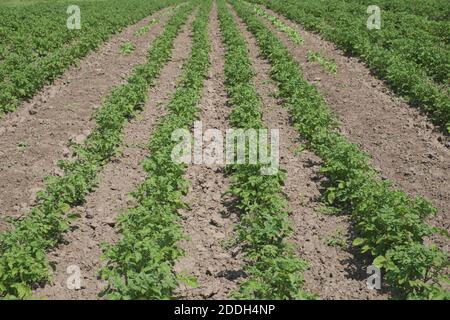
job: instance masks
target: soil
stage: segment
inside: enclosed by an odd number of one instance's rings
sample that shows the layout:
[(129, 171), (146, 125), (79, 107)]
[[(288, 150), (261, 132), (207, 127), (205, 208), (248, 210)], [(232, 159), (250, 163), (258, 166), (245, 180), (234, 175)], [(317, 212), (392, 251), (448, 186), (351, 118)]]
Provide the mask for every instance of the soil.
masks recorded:
[[(234, 14), (240, 30), (248, 44), (249, 52), (256, 73), (255, 84), (263, 102), (263, 119), (268, 129), (278, 129), (280, 133), (280, 168), (286, 171), (287, 177), (283, 190), (287, 196), (293, 224), (294, 234), (291, 240), (298, 250), (299, 256), (308, 262), (309, 268), (304, 274), (306, 291), (316, 294), (322, 299), (387, 299), (387, 294), (368, 289), (366, 283), (365, 263), (354, 255), (349, 248), (348, 234), (351, 228), (347, 216), (333, 216), (324, 214), (321, 210), (320, 201), (320, 181), (324, 178), (318, 173), (322, 161), (310, 151), (298, 151), (302, 144), (298, 137), (298, 133), (290, 123), (288, 111), (281, 106), (282, 102), (275, 97), (278, 90), (276, 85), (270, 78), (270, 64), (261, 55), (255, 38), (246, 28), (242, 21)], [(341, 246), (328, 244), (329, 240), (338, 234), (342, 234), (343, 242)]]
[[(117, 157), (104, 167), (100, 175), (98, 188), (88, 196), (85, 205), (74, 210), (82, 216), (73, 223), (73, 230), (64, 235), (64, 242), (48, 254), (49, 259), (55, 266), (53, 281), (34, 291), (35, 296), (50, 299), (98, 299), (101, 292), (107, 284), (96, 276), (102, 265), (101, 257), (103, 244), (116, 242), (119, 236), (116, 232), (115, 225), (116, 217), (122, 212), (134, 205), (134, 201), (130, 194), (144, 180), (146, 175), (140, 164), (148, 154), (148, 150), (146, 146), (155, 124), (166, 113), (165, 108), (169, 102), (176, 88), (176, 84), (182, 73), (183, 64), (190, 54), (192, 43), (191, 39), (192, 33), (191, 29), (193, 18), (192, 15), (175, 40), (171, 60), (164, 67), (154, 87), (149, 91), (148, 100), (142, 112), (125, 127), (122, 151), (121, 155)], [(80, 268), (82, 278), (80, 290), (71, 290), (67, 288), (66, 282), (69, 276), (66, 269), (73, 264)]]
[[(191, 205), (191, 210), (182, 211), (184, 233), (191, 238), (187, 241), (183, 241), (180, 245), (185, 252), (185, 256), (176, 263), (174, 270), (178, 272), (186, 272), (196, 276), (198, 283), (198, 288), (192, 288), (183, 284), (175, 291), (175, 296), (182, 299), (226, 299), (232, 291), (237, 289), (237, 283), (244, 274), (241, 268), (242, 262), (241, 252), (226, 249), (225, 244), (233, 238), (233, 227), (237, 221), (236, 215), (228, 210), (226, 204), (228, 199), (223, 195), (229, 189), (229, 181), (224, 172), (224, 167), (220, 164), (209, 165), (203, 164), (199, 165), (193, 164), (188, 167), (185, 177), (192, 183), (185, 201)], [(203, 130), (217, 129), (224, 133), (229, 127), (227, 119), (232, 109), (227, 105), (227, 95), (225, 87), (224, 62), (225, 51), (219, 29), (216, 4), (214, 5), (209, 19), (209, 32), (211, 47), (211, 67), (206, 80), (200, 105)]]
[[(78, 65), (70, 68), (58, 79), (44, 88), (31, 100), (23, 103), (17, 112), (6, 115), (0, 122), (0, 218), (8, 216), (16, 217), (26, 212), (35, 203), (36, 193), (45, 186), (43, 180), (46, 176), (62, 174), (57, 165), (57, 161), (71, 155), (67, 145), (70, 140), (81, 142), (87, 137), (95, 124), (93, 113), (102, 103), (112, 88), (126, 82), (134, 67), (145, 62), (149, 45), (163, 31), (165, 22), (169, 18), (163, 15), (167, 8), (123, 30), (120, 34), (115, 35), (97, 51), (90, 54), (81, 60)], [(160, 18), (159, 23), (143, 36), (137, 37), (133, 33), (150, 22), (154, 18)], [(131, 42), (136, 48), (130, 55), (120, 54), (120, 45)], [(5, 223), (2, 224), (0, 219), (0, 231), (5, 228)]]

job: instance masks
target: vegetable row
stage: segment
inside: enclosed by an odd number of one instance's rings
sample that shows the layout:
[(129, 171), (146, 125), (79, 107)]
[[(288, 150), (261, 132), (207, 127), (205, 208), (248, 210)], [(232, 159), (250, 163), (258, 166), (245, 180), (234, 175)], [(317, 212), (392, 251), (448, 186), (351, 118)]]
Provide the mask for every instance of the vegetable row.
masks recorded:
[(415, 15), (386, 11), (382, 11), (382, 24), (380, 30), (369, 30), (366, 25), (369, 17), (367, 13), (367, 7), (355, 1), (346, 2), (342, 0), (309, 0), (300, 2), (295, 0), (278, 1), (266, 0), (249, 0), (253, 2), (262, 4), (313, 31), (317, 31), (348, 53), (361, 57), (367, 64), (380, 78), (384, 79), (395, 92), (405, 98), (412, 106), (417, 107), (428, 114), (435, 123), (443, 127), (443, 131), (450, 131), (450, 99), (449, 90), (450, 68), (449, 25), (445, 22), (435, 22)]
[[(241, 299), (310, 299), (314, 297), (302, 290), (303, 278), (303, 272), (307, 267), (307, 263), (298, 257), (289, 241), (292, 231), (286, 200), (282, 192), (282, 186), (286, 175), (281, 170), (271, 175), (262, 175), (262, 164), (232, 164), (228, 169), (232, 176), (232, 187), (228, 192), (236, 198), (236, 207), (241, 213), (240, 222), (237, 228), (237, 239), (244, 251), (246, 260), (244, 268), (248, 278), (240, 283), (238, 292), (234, 292), (234, 297)], [(229, 96), (229, 103), (233, 108), (230, 118), (231, 125), (236, 128), (245, 129), (263, 129), (264, 125), (260, 109), (261, 101), (254, 84), (254, 73), (249, 57), (246, 43), (224, 1), (220, 0), (219, 5), (219, 19), (226, 49), (225, 66), (226, 86)]]
[(125, 27), (161, 9), (179, 2), (175, 0), (164, 0), (152, 1), (132, 0), (128, 1), (112, 0), (106, 6), (103, 2), (93, 1), (84, 2), (79, 5), (81, 29), (68, 29), (67, 22), (70, 16), (67, 12), (68, 5), (63, 3), (38, 3), (26, 6), (10, 7), (2, 7), (0, 11), (0, 116), (4, 113), (14, 111), (22, 100), (32, 97), (39, 89), (59, 76), (70, 66), (96, 48), (113, 34), (119, 32)]
[(56, 246), (62, 239), (63, 235), (69, 228), (71, 216), (70, 208), (82, 204), (85, 200), (86, 195), (94, 189), (96, 185), (98, 172), (118, 152), (122, 138), (122, 129), (125, 123), (139, 111), (147, 98), (148, 88), (153, 85), (162, 68), (170, 58), (174, 40), (193, 8), (189, 5), (180, 9), (168, 22), (163, 33), (156, 39), (149, 50), (146, 63), (135, 68), (127, 83), (117, 87), (111, 92), (95, 116), (96, 126), (87, 139), (81, 144), (74, 147), (75, 160), (60, 161), (59, 165), (64, 171), (64, 175), (60, 177), (48, 177), (44, 191), (38, 193), (38, 203), (23, 219), (11, 221), (12, 227), (10, 231), (0, 234), (0, 297), (7, 298), (27, 298), (31, 295), (33, 286), (40, 284), (50, 279), (50, 265), (46, 255), (46, 251)]
[(188, 182), (184, 177), (186, 165), (173, 161), (171, 155), (176, 142), (171, 139), (173, 131), (180, 129), (189, 129), (198, 115), (199, 109), (197, 105), (200, 99), (204, 81), (210, 64), (209, 55), (208, 17), (211, 6), (211, 0), (198, 1), (201, 5), (193, 25), (193, 45), (190, 57), (185, 63), (182, 78), (167, 108), (169, 113), (159, 121), (150, 139), (148, 147), (149, 155), (142, 165), (147, 175), (146, 179), (133, 194), (138, 204), (119, 217), (118, 228), (121, 238), (118, 242), (107, 247), (104, 254), (106, 265), (100, 272), (102, 278), (108, 281), (108, 286), (104, 293), (111, 299), (171, 299), (179, 281), (190, 281), (189, 276), (174, 273), (173, 266), (175, 262), (183, 253), (176, 242), (184, 238), (178, 210), (189, 207), (182, 200), (188, 189)]
[(424, 198), (412, 198), (391, 186), (391, 182), (381, 180), (370, 164), (367, 156), (335, 130), (336, 122), (324, 100), (315, 87), (306, 81), (299, 66), (287, 49), (254, 14), (249, 6), (240, 1), (232, 0), (234, 7), (256, 38), (264, 56), (272, 64), (271, 77), (279, 85), (279, 97), (284, 100), (284, 107), (290, 111), (292, 123), (314, 152), (322, 158), (324, 162), (321, 172), (327, 176), (326, 191), (324, 195), (325, 201), (339, 209), (350, 214), (357, 236), (354, 240), (354, 245), (360, 247), (362, 253), (372, 257), (374, 265), (383, 269), (383, 281), (400, 297), (415, 298), (448, 298), (449, 292), (442, 288), (442, 283), (448, 263), (448, 253), (442, 251), (432, 244), (426, 244), (424, 239), (439, 231), (424, 222), (425, 218), (436, 213), (436, 209)]

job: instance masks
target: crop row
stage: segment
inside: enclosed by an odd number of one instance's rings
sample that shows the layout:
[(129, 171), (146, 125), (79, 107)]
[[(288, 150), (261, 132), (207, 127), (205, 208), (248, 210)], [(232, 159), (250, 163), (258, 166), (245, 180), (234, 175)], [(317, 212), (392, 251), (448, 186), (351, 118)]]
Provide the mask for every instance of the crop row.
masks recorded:
[(105, 5), (101, 2), (85, 2), (80, 5), (81, 19), (81, 29), (69, 30), (65, 24), (69, 16), (66, 12), (67, 5), (59, 4), (36, 4), (28, 6), (11, 8), (3, 7), (0, 13), (0, 114), (12, 111), (16, 109), (21, 100), (32, 97), (44, 84), (51, 82), (79, 59), (94, 50), (114, 33), (156, 11), (178, 2), (173, 0), (144, 1), (140, 0), (122, 1), (114, 0)]
[(69, 212), (70, 208), (83, 203), (87, 194), (95, 187), (97, 174), (118, 150), (121, 142), (121, 134), (124, 123), (141, 109), (147, 97), (148, 87), (154, 85), (154, 81), (163, 67), (170, 58), (174, 40), (192, 9), (192, 5), (181, 8), (169, 21), (164, 31), (154, 42), (149, 50), (147, 62), (135, 68), (127, 83), (115, 88), (95, 115), (96, 127), (82, 145), (78, 145), (74, 148), (75, 160), (62, 161), (58, 164), (64, 171), (64, 175), (60, 177), (51, 177), (47, 179), (45, 190), (38, 194), (38, 203), (25, 218), (11, 222), (14, 228), (10, 231), (0, 234), (0, 297), (11, 298), (25, 298), (31, 296), (31, 286), (50, 280), (49, 263), (45, 251), (56, 246), (60, 241), (64, 232), (68, 230), (71, 216)]
[(199, 110), (197, 105), (200, 98), (204, 81), (210, 64), (209, 57), (208, 17), (212, 1), (201, 1), (201, 6), (193, 25), (193, 45), (191, 55), (184, 65), (183, 76), (168, 107), (169, 114), (162, 118), (157, 125), (148, 145), (150, 155), (142, 164), (148, 176), (133, 195), (138, 205), (120, 216), (118, 226), (121, 238), (117, 243), (108, 247), (105, 252), (106, 265), (101, 271), (102, 278), (108, 281), (109, 285), (105, 292), (111, 299), (170, 299), (179, 281), (189, 281), (189, 276), (175, 274), (172, 269), (174, 263), (183, 253), (176, 243), (184, 237), (180, 223), (180, 217), (177, 211), (188, 206), (182, 200), (188, 189), (188, 181), (183, 177), (186, 165), (172, 160), (171, 154), (176, 142), (171, 140), (172, 132), (178, 129), (189, 129), (198, 115)]
[(158, 19), (152, 19), (149, 23), (142, 27), (133, 34), (137, 37), (138, 37), (143, 35), (149, 32), (160, 20)]
[(304, 40), (300, 34), (294, 29), (287, 25), (282, 21), (276, 17), (268, 13), (263, 9), (256, 5), (254, 5), (254, 9), (256, 13), (260, 16), (265, 18), (271, 22), (272, 24), (283, 32), (287, 34), (287, 35), (291, 40), (292, 41), (297, 44), (303, 44)]
[[(302, 24), (307, 28), (319, 32), (348, 53), (360, 56), (378, 76), (386, 81), (395, 92), (405, 98), (411, 105), (416, 106), (428, 113), (434, 122), (450, 130), (450, 97), (448, 93), (448, 79), (450, 79), (450, 49), (444, 39), (448, 39), (448, 28), (443, 30), (438, 34), (432, 34), (426, 31), (426, 25), (433, 22), (410, 15), (405, 17), (399, 14), (390, 12), (382, 12), (382, 25), (380, 30), (368, 30), (366, 26), (367, 16), (365, 7), (355, 2), (344, 2), (340, 0), (335, 0), (323, 2), (287, 0), (282, 2), (266, 0), (250, 0), (254, 2), (264, 4), (295, 22)], [(441, 30), (440, 26), (435, 28)]]
[[(420, 16), (426, 17), (431, 20), (439, 21), (448, 22), (450, 21), (450, 12), (449, 5), (447, 0), (434, 0), (422, 1), (400, 0), (377, 0), (376, 4), (383, 10), (388, 10), (394, 12), (403, 12)], [(358, 2), (367, 6), (374, 4), (372, 0), (357, 0)]]
[(354, 245), (360, 247), (362, 253), (372, 257), (374, 265), (382, 268), (384, 283), (394, 290), (398, 296), (412, 298), (448, 298), (448, 294), (439, 283), (448, 264), (448, 254), (441, 251), (434, 246), (424, 244), (424, 238), (438, 231), (424, 222), (425, 217), (436, 213), (436, 209), (424, 198), (411, 198), (401, 191), (394, 189), (389, 181), (381, 181), (376, 172), (370, 165), (367, 156), (335, 130), (336, 123), (324, 100), (315, 87), (308, 83), (304, 78), (300, 68), (287, 49), (254, 14), (250, 7), (240, 1), (232, 0), (236, 11), (256, 38), (264, 56), (272, 64), (271, 77), (279, 85), (279, 97), (283, 99), (285, 108), (289, 110), (293, 124), (312, 150), (323, 159), (324, 164), (320, 171), (327, 176), (328, 180), (325, 186), (324, 200), (345, 212), (350, 212), (357, 237), (354, 241)]
[[(303, 279), (302, 273), (307, 267), (306, 263), (297, 256), (288, 240), (292, 233), (291, 224), (286, 206), (286, 199), (282, 192), (282, 186), (286, 175), (281, 171), (272, 175), (261, 175), (262, 164), (238, 164), (227, 167), (232, 175), (232, 186), (229, 191), (237, 200), (236, 207), (241, 213), (240, 222), (237, 228), (237, 237), (245, 252), (246, 262), (244, 269), (248, 278), (240, 284), (239, 291), (233, 294), (238, 299), (307, 299), (313, 297), (301, 290)], [(264, 125), (260, 111), (261, 101), (254, 84), (254, 72), (249, 58), (246, 43), (223, 0), (219, 4), (219, 19), (226, 49), (225, 66), (226, 86), (229, 97), (229, 103), (233, 108), (230, 118), (231, 125), (237, 128), (246, 129), (263, 129)]]
[[(262, 17), (266, 19), (274, 25), (277, 29), (286, 34), (289, 39), (294, 43), (298, 45), (303, 44), (304, 40), (298, 31), (291, 27), (287, 25), (282, 21), (278, 18), (270, 14), (266, 11), (257, 5), (254, 5), (254, 9), (257, 15)], [(322, 66), (328, 73), (335, 74), (337, 73), (337, 65), (334, 60), (325, 58), (320, 52), (308, 51), (307, 56), (308, 61), (312, 61), (316, 62)]]
[[(308, 21), (316, 20), (321, 20), (328, 25), (339, 26), (344, 22), (348, 24), (352, 22), (352, 26), (376, 37), (377, 42), (373, 42), (378, 45), (387, 43), (398, 38), (405, 38), (420, 44), (421, 40), (434, 46), (449, 49), (448, 43), (450, 32), (448, 28), (449, 24), (447, 21), (434, 21), (418, 16), (402, 12), (384, 10), (381, 2), (380, 7), (381, 29), (368, 31), (366, 23), (370, 15), (367, 11), (369, 5), (373, 5), (373, 3), (361, 4), (361, 0), (353, 0), (349, 1), (337, 0), (323, 1), (325, 0), (318, 0), (317, 2), (307, 1), (297, 4), (296, 8), (302, 10), (305, 15), (309, 16)], [(292, 6), (293, 2), (289, 0), (287, 6)], [(326, 6), (326, 12), (322, 11), (324, 6)], [(411, 1), (412, 4), (420, 1)], [(333, 15), (337, 15), (334, 20)]]

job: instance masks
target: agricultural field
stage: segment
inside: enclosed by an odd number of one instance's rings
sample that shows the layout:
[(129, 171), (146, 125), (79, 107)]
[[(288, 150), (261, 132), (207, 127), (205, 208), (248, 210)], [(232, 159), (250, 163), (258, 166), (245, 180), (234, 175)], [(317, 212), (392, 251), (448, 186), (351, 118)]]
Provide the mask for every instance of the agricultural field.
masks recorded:
[(70, 1), (0, 0), (0, 299), (85, 300), (139, 300), (450, 300), (450, 8), (445, 0), (347, 0), (92, 0)]

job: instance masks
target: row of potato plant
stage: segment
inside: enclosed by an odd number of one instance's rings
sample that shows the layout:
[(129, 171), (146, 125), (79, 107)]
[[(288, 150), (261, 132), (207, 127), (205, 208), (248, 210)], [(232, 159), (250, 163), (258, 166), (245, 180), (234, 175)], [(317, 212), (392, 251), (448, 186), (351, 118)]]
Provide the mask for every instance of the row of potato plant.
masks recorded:
[(95, 115), (96, 127), (83, 143), (74, 147), (75, 160), (60, 161), (59, 165), (64, 171), (64, 175), (48, 177), (43, 191), (39, 192), (37, 205), (22, 219), (11, 221), (12, 227), (10, 231), (0, 234), (0, 297), (9, 298), (28, 298), (31, 294), (33, 285), (41, 284), (50, 279), (50, 265), (46, 255), (46, 251), (56, 246), (61, 240), (64, 232), (68, 230), (71, 216), (69, 208), (82, 204), (85, 200), (86, 195), (94, 189), (98, 172), (118, 151), (121, 143), (122, 127), (135, 113), (141, 109), (147, 97), (149, 86), (153, 86), (155, 79), (170, 58), (174, 40), (192, 9), (192, 5), (182, 9), (168, 21), (164, 31), (154, 42), (149, 51), (146, 64), (136, 67), (127, 83), (115, 88)]
[[(450, 35), (448, 22), (434, 22), (417, 16), (386, 11), (382, 11), (382, 25), (380, 30), (368, 30), (366, 24), (368, 16), (366, 12), (367, 7), (353, 1), (345, 2), (341, 0), (308, 0), (304, 1), (288, 0), (282, 2), (269, 0), (248, 0), (264, 5), (309, 29), (320, 33), (328, 40), (333, 42), (346, 53), (360, 57), (377, 76), (385, 81), (395, 93), (403, 97), (411, 106), (416, 107), (428, 114), (433, 122), (442, 127), (443, 132), (450, 133), (450, 100), (449, 89), (450, 69), (450, 48), (448, 41)], [(433, 28), (429, 24), (438, 25)]]
[(256, 13), (260, 16), (265, 18), (271, 22), (272, 24), (283, 32), (287, 34), (291, 41), (292, 41), (297, 44), (303, 44), (304, 40), (302, 36), (293, 28), (289, 26), (282, 21), (276, 17), (268, 13), (263, 9), (256, 5), (254, 5), (254, 9)]
[[(240, 222), (237, 228), (237, 240), (241, 244), (245, 254), (246, 262), (244, 269), (248, 277), (240, 285), (239, 290), (232, 295), (239, 299), (313, 299), (312, 295), (306, 293), (302, 290), (303, 278), (303, 273), (307, 267), (306, 262), (299, 258), (288, 240), (292, 235), (291, 223), (287, 209), (286, 197), (282, 192), (282, 186), (285, 179), (285, 173), (281, 171), (272, 175), (261, 175), (262, 164), (236, 164), (228, 167), (232, 180), (232, 186), (228, 192), (237, 199), (236, 207), (241, 213)], [(229, 104), (233, 108), (230, 118), (231, 125), (237, 128), (246, 129), (263, 129), (264, 125), (260, 109), (261, 101), (254, 84), (254, 72), (248, 54), (247, 45), (224, 1), (219, 1), (219, 20), (226, 48), (225, 66), (226, 86), (229, 96)]]
[(118, 228), (121, 238), (116, 244), (108, 245), (105, 249), (104, 257), (106, 265), (100, 272), (102, 278), (108, 281), (108, 286), (104, 293), (111, 299), (170, 299), (179, 281), (192, 282), (192, 277), (182, 274), (177, 274), (172, 270), (176, 259), (183, 255), (183, 251), (178, 247), (177, 242), (184, 238), (178, 210), (187, 209), (188, 205), (182, 199), (187, 192), (189, 183), (184, 177), (186, 165), (172, 160), (172, 151), (177, 142), (171, 139), (173, 131), (180, 129), (189, 129), (198, 116), (199, 110), (198, 105), (207, 71), (210, 65), (209, 58), (210, 48), (208, 30), (208, 19), (211, 6), (211, 0), (203, 1), (193, 25), (193, 45), (191, 54), (184, 66), (183, 76), (167, 108), (169, 113), (159, 121), (150, 139), (148, 147), (149, 155), (143, 163), (143, 167), (147, 174), (147, 178), (133, 194), (137, 205), (118, 217)]
[(3, 113), (14, 111), (23, 99), (30, 98), (46, 84), (50, 83), (78, 60), (97, 48), (113, 34), (119, 32), (128, 25), (136, 22), (143, 18), (179, 1), (171, 0), (146, 1), (138, 0), (122, 1), (118, 0), (111, 0), (106, 6), (103, 2), (93, 1), (86, 1), (79, 4), (81, 28), (72, 30), (67, 28), (67, 10), (69, 3), (37, 3), (25, 6), (9, 7), (1, 7), (0, 12), (0, 118)]
[(324, 198), (326, 202), (350, 214), (357, 237), (354, 241), (354, 245), (360, 248), (362, 253), (372, 257), (372, 263), (383, 270), (383, 284), (393, 290), (395, 296), (405, 298), (449, 298), (449, 293), (441, 285), (445, 278), (444, 271), (448, 264), (448, 254), (440, 250), (435, 246), (424, 243), (424, 239), (440, 231), (424, 222), (425, 218), (436, 213), (436, 209), (426, 200), (420, 197), (412, 198), (403, 192), (393, 188), (391, 182), (381, 180), (369, 162), (368, 156), (335, 130), (336, 122), (324, 100), (315, 87), (306, 81), (299, 67), (288, 50), (254, 14), (250, 7), (240, 1), (232, 0), (236, 11), (256, 38), (265, 58), (272, 64), (271, 77), (279, 85), (279, 97), (283, 99), (285, 108), (290, 111), (292, 123), (306, 141), (311, 149), (323, 159), (324, 164), (320, 171), (328, 177)]
[[(276, 17), (270, 14), (263, 9), (257, 5), (254, 5), (254, 9), (257, 15), (263, 17), (272, 23), (277, 29), (286, 34), (289, 39), (294, 43), (298, 45), (303, 44), (304, 40), (298, 31), (291, 27), (287, 25), (282, 21)], [(316, 62), (322, 66), (328, 73), (333, 74), (337, 74), (337, 64), (333, 59), (329, 59), (323, 56), (320, 52), (308, 51), (307, 56), (308, 61)]]

